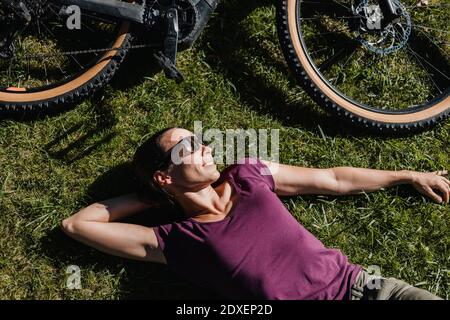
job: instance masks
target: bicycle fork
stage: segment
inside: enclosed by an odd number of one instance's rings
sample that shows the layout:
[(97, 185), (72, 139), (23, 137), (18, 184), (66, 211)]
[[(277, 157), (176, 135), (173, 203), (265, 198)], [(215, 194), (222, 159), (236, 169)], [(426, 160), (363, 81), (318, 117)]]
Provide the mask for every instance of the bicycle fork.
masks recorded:
[(387, 22), (391, 22), (392, 20), (396, 19), (401, 16), (402, 11), (400, 6), (398, 5), (398, 1), (392, 0), (379, 0), (379, 5), (385, 19), (387, 19)]

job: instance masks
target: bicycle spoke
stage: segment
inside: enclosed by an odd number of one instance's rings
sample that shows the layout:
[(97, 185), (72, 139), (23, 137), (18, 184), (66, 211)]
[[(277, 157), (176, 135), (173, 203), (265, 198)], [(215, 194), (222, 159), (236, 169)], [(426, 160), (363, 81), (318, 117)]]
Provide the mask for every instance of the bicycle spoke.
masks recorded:
[[(417, 30), (419, 31), (432, 43), (448, 57), (449, 57), (449, 54), (445, 52), (445, 50), (440, 47), (425, 31), (424, 29), (420, 28)], [(448, 44), (447, 42), (443, 42), (444, 44)], [(405, 25), (403, 22), (402, 25)]]
[(345, 8), (350, 12), (351, 12), (351, 8), (348, 7), (337, 1), (333, 0), (332, 1), (332, 2), (341, 6)]
[[(69, 55), (72, 60), (83, 70), (85, 67), (71, 54)], [(54, 37), (52, 38), (56, 38), (56, 37), (48, 27), (43, 23), (42, 24), (48, 32), (49, 33)]]
[(426, 59), (420, 55), (420, 54), (413, 50), (409, 44), (407, 42), (407, 47), (409, 48), (410, 52), (412, 52), (413, 53), (415, 57), (417, 57), (421, 59), (426, 63), (432, 68), (448, 80), (450, 80), (450, 78), (445, 74), (440, 71), (438, 67), (437, 67), (431, 63)]
[(345, 52), (346, 48), (347, 47), (343, 47), (336, 53), (318, 66), (318, 70), (321, 71), (327, 70), (336, 59), (337, 59)]
[(84, 11), (81, 23), (83, 31), (65, 29), (65, 19), (59, 15), (60, 7), (54, 3), (49, 3), (48, 7), (45, 7), (45, 13), (40, 16), (32, 16), (32, 22), (19, 27), (14, 36), (14, 57), (8, 61), (0, 59), (0, 90), (4, 91), (9, 87), (17, 87), (38, 90), (59, 81), (67, 81), (98, 61), (103, 54), (114, 49), (109, 48), (115, 39), (120, 21), (103, 19), (96, 16), (86, 15)]
[[(416, 59), (418, 62), (426, 72), (428, 77), (439, 92), (441, 95), (442, 93), (442, 92), (439, 87), (433, 79), (422, 63), (413, 50), (409, 49), (407, 50), (410, 51)], [(408, 46), (409, 48), (409, 45)]]
[[(445, 9), (449, 8), (448, 4), (433, 3), (433, 10), (423, 12), (418, 10), (382, 25), (382, 30), (366, 28), (364, 12), (368, 5), (379, 4), (375, 1), (352, 3), (360, 9), (357, 16), (351, 9), (356, 10), (351, 3), (337, 3), (333, 1), (324, 1), (333, 7), (326, 7), (322, 1), (312, 0), (310, 1), (301, 1), (299, 11), (302, 16), (297, 18), (300, 24), (300, 29), (308, 55), (324, 79), (345, 96), (375, 109), (391, 110), (406, 109), (424, 104), (438, 94), (442, 94), (450, 79), (447, 64), (449, 54), (448, 45), (448, 25), (443, 18), (442, 11), (448, 19)], [(413, 2), (405, 3), (401, 1), (403, 10), (413, 7)], [(415, 33), (419, 37), (416, 43), (407, 44)], [(352, 48), (347, 40), (355, 41), (358, 45)], [(437, 19), (428, 21), (425, 20), (432, 17)], [(419, 47), (419, 42), (423, 46), (428, 49)]]
[(332, 31), (317, 33), (314, 34), (316, 35), (323, 35), (328, 34), (341, 33), (345, 31), (349, 31), (349, 30), (347, 27), (342, 29)]
[[(441, 95), (442, 93), (442, 92), (439, 87), (434, 80), (431, 75), (421, 61), (420, 57), (422, 57), (414, 51), (409, 44), (408, 42), (406, 48), (415, 58), (419, 64), (426, 73), (428, 78), (430, 79), (434, 86), (439, 92)], [(428, 63), (425, 59), (424, 61)]]
[[(345, 69), (345, 68), (354, 56), (357, 50), (357, 48), (358, 47), (354, 46), (350, 54), (343, 65), (342, 66), (338, 64), (338, 65), (341, 69)], [(335, 79), (336, 81), (339, 77), (339, 73), (338, 73)], [(332, 84), (335, 85), (335, 83), (336, 82), (332, 81)], [(345, 78), (346, 80), (345, 72), (344, 75), (344, 80)], [(341, 82), (341, 84), (345, 81), (345, 80)]]
[(450, 31), (446, 31), (438, 29), (425, 26), (414, 24), (412, 24), (412, 27), (416, 27), (421, 28), (428, 30), (432, 30), (445, 33), (450, 33)]
[(410, 6), (406, 6), (406, 9), (412, 9), (419, 8), (424, 9), (434, 7), (450, 7), (450, 4), (429, 4), (424, 6), (420, 6), (416, 4), (417, 5)]
[[(443, 48), (442, 48), (432, 39), (422, 30), (420, 30), (424, 36), (428, 39), (440, 50), (448, 57), (450, 57), (450, 55), (448, 53), (447, 54)], [(447, 43), (446, 43), (447, 45), (449, 44)]]
[(347, 65), (352, 57), (353, 57), (357, 50), (357, 47), (355, 46), (352, 51), (350, 55), (347, 59), (343, 66), (341, 67), (343, 68)]
[[(347, 12), (352, 13), (353, 13), (352, 9), (349, 7), (340, 2), (333, 0), (331, 0), (331, 2), (340, 7), (346, 9)], [(314, 4), (317, 5), (324, 5), (328, 7), (330, 6), (330, 3), (328, 2), (309, 1), (300, 1), (300, 3)], [(356, 14), (356, 16), (352, 16), (352, 18), (355, 17), (362, 17), (360, 14)]]
[(310, 55), (314, 55), (315, 54), (323, 51), (329, 49), (327, 48), (323, 48), (321, 49), (320, 49), (310, 52)]
[(436, 71), (448, 80), (450, 80), (450, 78), (439, 70), (439, 69), (432, 64), (426, 59), (421, 56), (421, 55), (416, 52), (408, 45), (408, 46), (413, 53), (420, 58)]
[(329, 3), (324, 2), (310, 1), (299, 1), (302, 3), (314, 4), (327, 5), (328, 7)]

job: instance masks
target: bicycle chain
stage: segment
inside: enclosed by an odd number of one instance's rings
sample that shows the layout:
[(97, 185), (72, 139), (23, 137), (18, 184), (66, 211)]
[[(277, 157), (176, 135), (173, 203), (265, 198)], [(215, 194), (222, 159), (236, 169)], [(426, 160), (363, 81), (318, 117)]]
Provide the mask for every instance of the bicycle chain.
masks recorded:
[(83, 54), (97, 53), (113, 51), (124, 51), (133, 49), (156, 48), (161, 47), (161, 45), (155, 44), (136, 44), (118, 48), (119, 47), (102, 48), (96, 49), (92, 49), (73, 51), (62, 52), (51, 54), (42, 54), (30, 55), (26, 55), (21, 58), (26, 59), (42, 58), (54, 56), (71, 56)]

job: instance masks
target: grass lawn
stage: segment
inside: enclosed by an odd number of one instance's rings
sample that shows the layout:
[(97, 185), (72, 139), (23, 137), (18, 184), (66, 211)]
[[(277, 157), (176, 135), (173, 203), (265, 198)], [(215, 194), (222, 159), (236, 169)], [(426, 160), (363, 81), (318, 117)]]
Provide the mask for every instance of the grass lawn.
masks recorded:
[[(242, 128), (280, 129), (280, 160), (284, 163), (313, 167), (353, 166), (392, 170), (434, 171), (450, 167), (450, 121), (430, 131), (398, 138), (376, 136), (355, 130), (324, 112), (295, 83), (289, 74), (278, 44), (275, 22), (275, 9), (272, 1), (230, 1), (221, 5), (202, 37), (193, 48), (180, 54), (178, 63), (188, 78), (180, 86), (167, 79), (154, 66), (147, 51), (133, 51), (113, 82), (97, 95), (64, 112), (29, 121), (0, 120), (0, 299), (42, 299), (209, 298), (215, 296), (176, 277), (163, 266), (130, 261), (104, 255), (67, 238), (59, 229), (60, 221), (90, 203), (134, 191), (127, 162), (144, 138), (159, 129), (174, 125), (192, 129), (195, 120), (202, 120), (205, 128), (233, 129)], [(380, 266), (383, 275), (396, 277), (449, 299), (450, 266), (449, 243), (450, 206), (436, 204), (420, 195), (411, 186), (398, 186), (365, 195), (351, 196), (299, 196), (283, 200), (295, 217), (327, 246), (341, 249), (353, 263)], [(81, 290), (66, 289), (67, 268), (72, 264), (81, 268)], [(164, 219), (165, 212), (147, 212), (141, 218)]]

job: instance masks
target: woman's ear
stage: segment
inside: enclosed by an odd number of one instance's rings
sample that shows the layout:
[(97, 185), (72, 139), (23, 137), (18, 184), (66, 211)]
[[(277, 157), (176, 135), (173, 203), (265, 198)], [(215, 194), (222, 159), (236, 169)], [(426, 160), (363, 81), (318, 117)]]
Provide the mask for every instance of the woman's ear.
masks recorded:
[(153, 178), (156, 183), (162, 187), (165, 186), (172, 184), (171, 177), (165, 173), (159, 170), (154, 173)]

